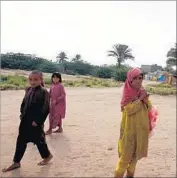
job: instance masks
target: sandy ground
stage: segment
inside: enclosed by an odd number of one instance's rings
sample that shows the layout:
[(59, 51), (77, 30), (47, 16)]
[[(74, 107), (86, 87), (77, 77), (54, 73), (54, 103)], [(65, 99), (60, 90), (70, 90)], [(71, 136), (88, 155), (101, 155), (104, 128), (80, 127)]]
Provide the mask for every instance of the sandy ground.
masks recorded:
[[(117, 159), (117, 142), (119, 135), (119, 129), (121, 116), (119, 103), (120, 99), (121, 89), (117, 88), (97, 89), (67, 88), (67, 119), (64, 120), (64, 132), (61, 134), (54, 134), (47, 137), (48, 144), (54, 156), (53, 161), (48, 166), (40, 167), (36, 165), (40, 158), (37, 149), (33, 144), (29, 144), (22, 162), (22, 168), (8, 173), (0, 173), (0, 176), (5, 177), (80, 177), (112, 177)], [(159, 122), (154, 135), (150, 140), (149, 153), (148, 158), (145, 158), (140, 161), (137, 166), (136, 177), (176, 177), (176, 98), (171, 96), (166, 97), (158, 96), (151, 96), (152, 101), (158, 108), (160, 112)], [(25, 91), (1, 91), (1, 133), (0, 156), (1, 162), (0, 167), (1, 169), (11, 163), (14, 152), (19, 122), (19, 108), (24, 92)], [(47, 128), (48, 122), (47, 120), (45, 127)]]

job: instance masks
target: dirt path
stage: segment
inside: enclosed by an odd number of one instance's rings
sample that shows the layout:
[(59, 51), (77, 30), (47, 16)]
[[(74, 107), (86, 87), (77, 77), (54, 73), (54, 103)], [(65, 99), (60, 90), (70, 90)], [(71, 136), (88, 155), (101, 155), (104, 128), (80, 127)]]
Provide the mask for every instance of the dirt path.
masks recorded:
[[(90, 177), (111, 177), (113, 174), (117, 158), (117, 142), (119, 134), (120, 112), (119, 105), (121, 89), (117, 88), (111, 89), (97, 89), (67, 88), (67, 99), (68, 107), (67, 118), (64, 122), (64, 133), (47, 137), (48, 144), (54, 156), (53, 162), (45, 167), (38, 167), (36, 164), (40, 159), (37, 149), (31, 144), (29, 144), (26, 153), (22, 162), (22, 168), (20, 169), (6, 174), (0, 173), (0, 176), (6, 177)], [(160, 119), (155, 134), (150, 141), (149, 153), (149, 157), (140, 161), (137, 167), (136, 175), (139, 177), (175, 177), (176, 169), (176, 97), (171, 97), (151, 96), (152, 100), (155, 105), (157, 105), (160, 112)], [(3, 91), (1, 94), (1, 147), (0, 157), (1, 161), (0, 168), (11, 163), (14, 152), (18, 126), (19, 122), (19, 108), (24, 92), (22, 91)], [(46, 121), (46, 126), (49, 124)]]

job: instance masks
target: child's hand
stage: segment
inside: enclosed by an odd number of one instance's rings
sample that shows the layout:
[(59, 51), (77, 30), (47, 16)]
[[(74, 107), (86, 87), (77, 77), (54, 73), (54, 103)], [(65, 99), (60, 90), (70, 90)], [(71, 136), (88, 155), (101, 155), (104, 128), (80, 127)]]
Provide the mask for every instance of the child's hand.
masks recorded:
[(32, 124), (32, 126), (36, 127), (37, 125), (35, 121), (33, 121)]
[(143, 91), (139, 98), (140, 101), (143, 101), (147, 96), (147, 95), (146, 91)]
[(147, 105), (148, 103), (149, 96), (146, 96), (143, 100), (142, 99), (143, 103)]

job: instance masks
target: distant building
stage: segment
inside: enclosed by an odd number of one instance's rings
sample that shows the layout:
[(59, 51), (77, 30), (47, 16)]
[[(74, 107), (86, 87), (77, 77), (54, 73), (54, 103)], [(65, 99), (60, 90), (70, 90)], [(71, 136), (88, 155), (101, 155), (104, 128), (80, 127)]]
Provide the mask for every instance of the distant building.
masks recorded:
[(163, 67), (161, 66), (157, 66), (159, 65), (155, 64), (151, 66), (151, 72), (162, 71), (163, 71)]
[(152, 65), (141, 65), (141, 69), (143, 72), (144, 73), (154, 72), (163, 70), (163, 67), (161, 66), (156, 65), (158, 64), (154, 64)]
[(147, 73), (151, 72), (151, 65), (141, 65), (141, 69), (143, 73)]

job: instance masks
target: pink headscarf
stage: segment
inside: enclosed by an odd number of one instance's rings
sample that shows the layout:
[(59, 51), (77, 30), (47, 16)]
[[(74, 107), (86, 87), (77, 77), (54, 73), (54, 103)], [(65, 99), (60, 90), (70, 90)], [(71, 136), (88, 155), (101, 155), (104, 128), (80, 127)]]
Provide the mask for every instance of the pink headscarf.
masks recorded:
[(138, 90), (133, 88), (132, 89), (131, 83), (135, 77), (136, 77), (141, 74), (142, 74), (142, 71), (138, 68), (134, 68), (130, 70), (129, 70), (127, 74), (127, 78), (124, 85), (123, 94), (121, 101), (121, 108), (122, 110), (124, 106), (133, 101), (139, 97), (143, 89), (142, 88)]

